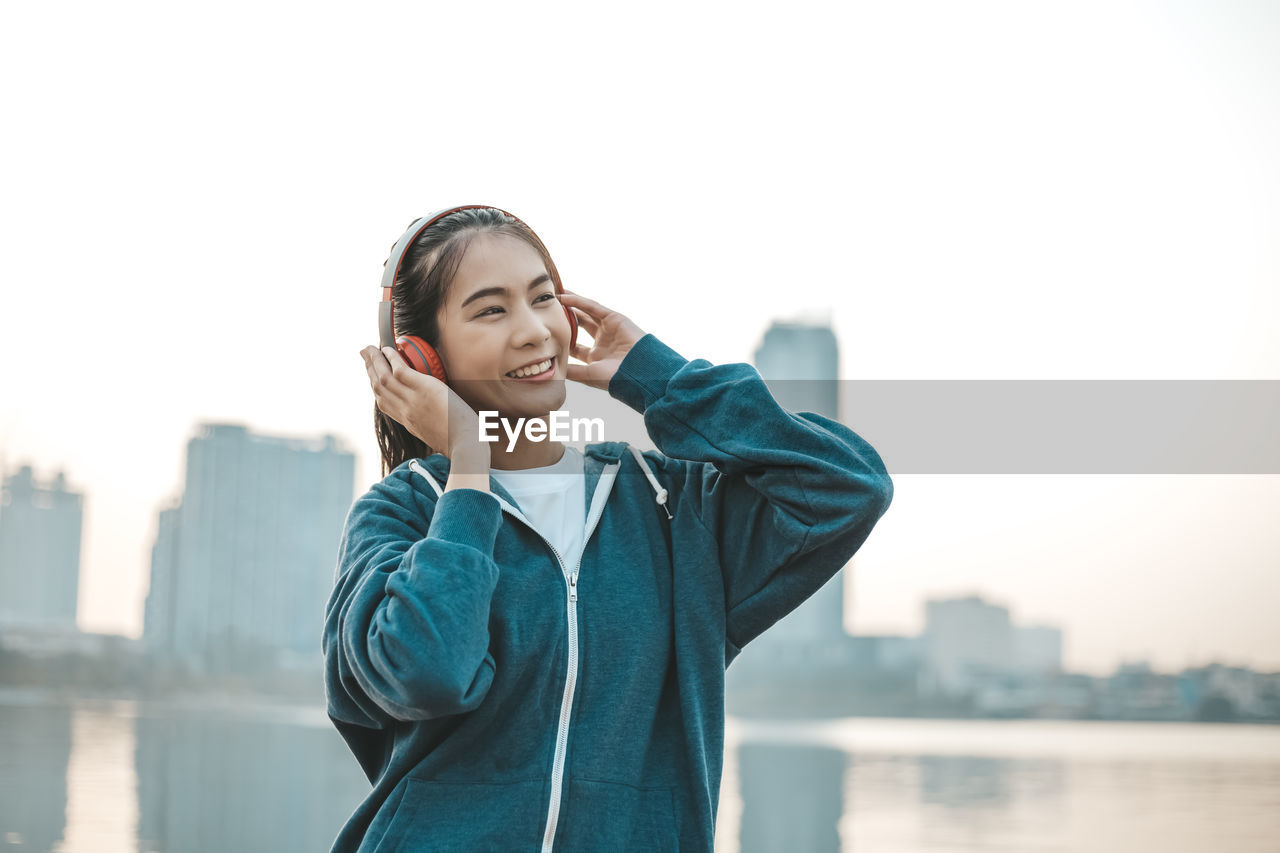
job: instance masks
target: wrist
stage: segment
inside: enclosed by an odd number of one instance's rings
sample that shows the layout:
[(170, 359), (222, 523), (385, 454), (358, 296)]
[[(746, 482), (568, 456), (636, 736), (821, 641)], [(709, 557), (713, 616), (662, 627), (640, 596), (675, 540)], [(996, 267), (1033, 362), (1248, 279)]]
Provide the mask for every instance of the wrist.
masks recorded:
[(490, 492), (489, 483), (489, 476), (487, 472), (485, 474), (457, 472), (451, 471), (445, 486), (445, 492), (456, 489), (472, 489), (484, 492)]
[(488, 445), (480, 445), (476, 442), (459, 442), (457, 446), (451, 447), (448, 455), (450, 460), (450, 472), (449, 481), (453, 481), (455, 477), (466, 477), (482, 481), (487, 490), (489, 473), (491, 465), (491, 454)]

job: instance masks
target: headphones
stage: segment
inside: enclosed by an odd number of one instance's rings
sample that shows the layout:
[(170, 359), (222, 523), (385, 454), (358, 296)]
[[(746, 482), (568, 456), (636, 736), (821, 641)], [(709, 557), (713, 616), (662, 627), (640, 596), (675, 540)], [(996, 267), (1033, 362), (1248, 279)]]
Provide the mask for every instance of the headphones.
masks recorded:
[[(433, 347), (422, 338), (415, 336), (395, 337), (393, 297), (393, 288), (407, 249), (424, 231), (440, 219), (454, 212), (467, 209), (495, 209), (528, 228), (521, 220), (506, 211), (486, 205), (462, 205), (441, 210), (415, 221), (395, 244), (385, 264), (382, 279), (382, 300), (379, 306), (379, 330), (381, 347), (394, 345), (401, 356), (414, 370), (433, 376), (444, 382), (448, 382), (442, 359)], [(577, 341), (578, 321), (569, 306), (562, 306), (568, 319), (571, 331), (569, 352), (573, 352)], [(564, 292), (560, 277), (553, 263), (549, 270), (557, 296)]]

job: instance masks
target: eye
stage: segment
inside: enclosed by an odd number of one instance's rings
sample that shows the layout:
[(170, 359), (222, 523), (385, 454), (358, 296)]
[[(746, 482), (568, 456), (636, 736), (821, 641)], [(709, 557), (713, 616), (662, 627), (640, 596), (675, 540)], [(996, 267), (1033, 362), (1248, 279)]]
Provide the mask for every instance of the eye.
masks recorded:
[(544, 297), (553, 300), (557, 299), (554, 293), (545, 293), (538, 297), (535, 301), (535, 303), (543, 301)]
[(490, 312), (495, 311), (502, 311), (503, 309), (498, 306), (493, 306), (479, 313), (474, 316), (479, 317), (490, 316)]

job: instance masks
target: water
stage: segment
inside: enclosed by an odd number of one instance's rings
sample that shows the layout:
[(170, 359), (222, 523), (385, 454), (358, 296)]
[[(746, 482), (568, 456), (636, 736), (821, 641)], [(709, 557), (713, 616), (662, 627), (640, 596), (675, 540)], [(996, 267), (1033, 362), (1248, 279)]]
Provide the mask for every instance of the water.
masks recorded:
[[(729, 722), (716, 853), (831, 853), (856, 850), (877, 853), (968, 853), (972, 851), (1212, 851), (1216, 853), (1272, 853), (1280, 848), (1280, 727), (1256, 726), (1041, 721), (935, 721), (860, 718), (806, 723)], [(11, 696), (0, 703), (0, 852), (141, 853), (326, 851), (337, 831), (369, 786), (321, 709), (156, 705), (128, 702), (56, 704)]]

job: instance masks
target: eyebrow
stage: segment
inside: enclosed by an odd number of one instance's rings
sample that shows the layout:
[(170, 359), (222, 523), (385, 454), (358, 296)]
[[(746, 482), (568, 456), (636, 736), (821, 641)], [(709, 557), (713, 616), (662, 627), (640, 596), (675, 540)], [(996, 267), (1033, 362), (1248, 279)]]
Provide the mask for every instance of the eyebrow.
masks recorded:
[[(469, 296), (462, 302), (461, 307), (464, 308), (470, 303), (476, 300), (489, 296), (497, 296), (504, 295), (508, 292), (507, 288), (495, 286), (481, 289), (476, 291)], [(544, 272), (528, 283), (527, 290), (531, 290), (544, 283), (551, 281), (549, 274)]]

